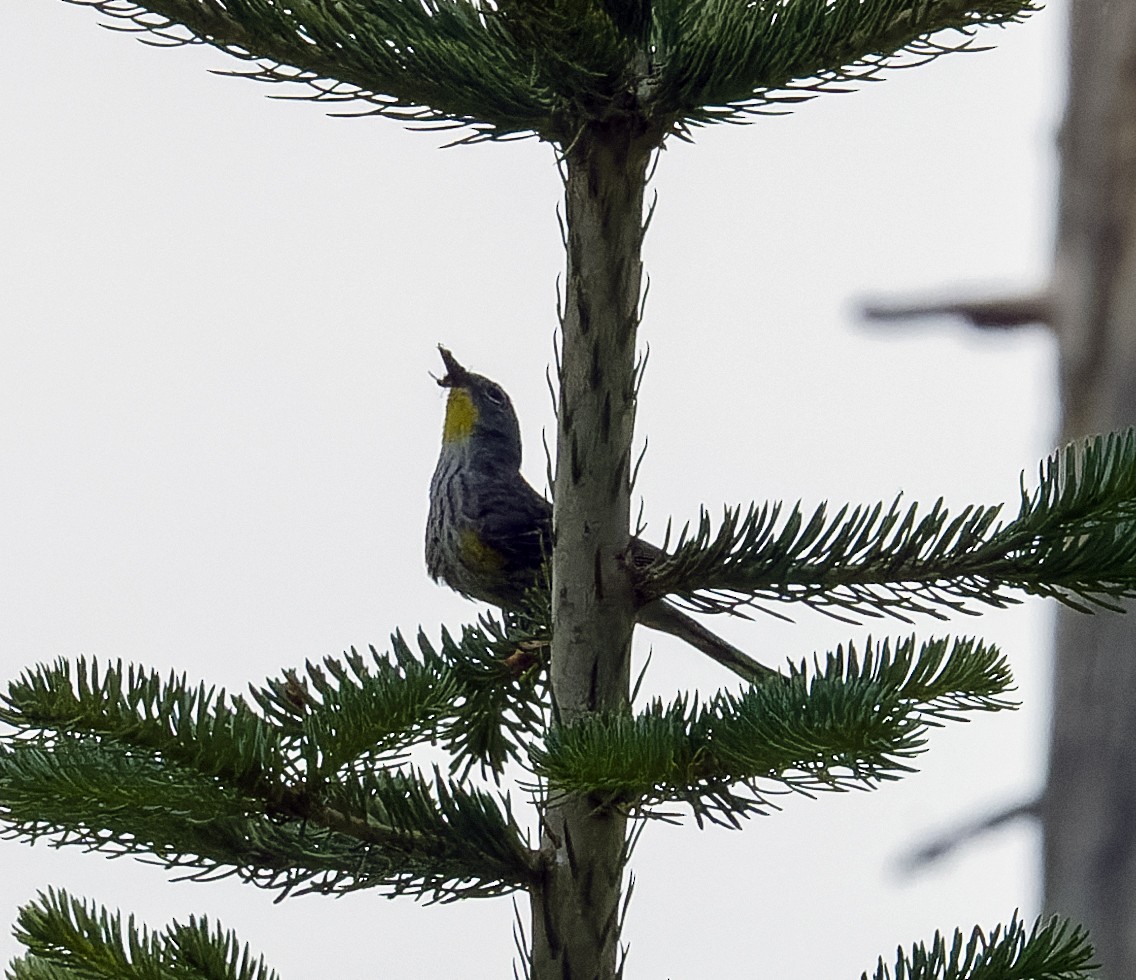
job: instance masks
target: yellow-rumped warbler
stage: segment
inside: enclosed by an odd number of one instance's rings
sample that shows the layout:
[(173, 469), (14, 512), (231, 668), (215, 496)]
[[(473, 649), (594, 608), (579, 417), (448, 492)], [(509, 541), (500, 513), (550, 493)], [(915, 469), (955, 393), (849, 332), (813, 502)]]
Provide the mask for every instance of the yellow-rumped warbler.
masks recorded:
[[(526, 592), (535, 585), (552, 548), (552, 506), (528, 484), (519, 471), (522, 455), (519, 425), (509, 397), (497, 383), (463, 368), (446, 348), (438, 346), (447, 372), (437, 383), (449, 389), (440, 454), (430, 487), (430, 506), (424, 552), (429, 573), (463, 595), (513, 611), (522, 605)], [(636, 612), (637, 623), (678, 636), (723, 665), (751, 681), (774, 674), (661, 598), (648, 603)], [(638, 538), (631, 539), (631, 562), (644, 566), (662, 554), (659, 549)]]

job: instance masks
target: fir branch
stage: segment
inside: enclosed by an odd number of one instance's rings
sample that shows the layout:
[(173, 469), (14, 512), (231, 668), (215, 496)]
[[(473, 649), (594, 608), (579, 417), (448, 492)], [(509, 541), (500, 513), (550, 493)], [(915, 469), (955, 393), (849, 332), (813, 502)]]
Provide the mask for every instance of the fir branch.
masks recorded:
[[(875, 80), (882, 70), (917, 60), (921, 62), (945, 53), (971, 48), (975, 27), (1011, 23), (1040, 8), (1034, 0), (930, 0), (916, 4), (908, 0), (775, 0), (759, 3), (708, 2), (691, 4), (688, 0), (656, 0), (653, 7), (659, 70), (654, 97), (654, 112), (672, 115), (685, 124), (744, 120), (748, 114), (780, 108), (827, 91), (844, 91), (849, 82)], [(962, 39), (953, 45), (939, 39), (946, 30), (959, 33)]]
[(381, 761), (425, 739), (435, 739), (440, 722), (451, 715), (458, 689), (448, 665), (427, 643), (420, 644), (422, 657), (415, 657), (399, 633), (391, 637), (391, 654), (381, 655), (372, 646), (370, 663), (353, 648), (340, 659), (326, 657), (322, 664), (306, 663), (304, 679), (289, 669), (282, 680), (270, 680), (264, 689), (250, 688), (250, 694), (269, 720), (281, 728), (286, 744), (305, 759), (305, 771), (310, 779), (328, 779), (345, 766)]
[[(922, 943), (913, 946), (910, 956), (898, 949), (894, 972), (881, 959), (872, 980), (1023, 980), (1088, 980), (1095, 967), (1092, 948), (1084, 929), (1054, 917), (1045, 923), (1039, 918), (1028, 932), (1015, 913), (1008, 926), (997, 926), (988, 935), (976, 926), (968, 942), (957, 929), (949, 949), (944, 937), (937, 932), (929, 949)], [(864, 973), (861, 980), (868, 980), (868, 974)]]
[(240, 697), (228, 697), (223, 689), (191, 687), (184, 677), (171, 674), (164, 683), (158, 673), (135, 665), (100, 665), (98, 661), (80, 658), (74, 665), (60, 658), (53, 666), (41, 665), (25, 671), (0, 698), (0, 720), (24, 731), (25, 742), (35, 732), (42, 734), (39, 740), (48, 744), (59, 735), (108, 737), (119, 744), (153, 752), (208, 777), (219, 777), (250, 793), (265, 794), (289, 769), (276, 729), (262, 721)]
[[(768, 0), (758, 3), (622, 0), (505, 0), (486, 5), (466, 0), (340, 0), (336, 4), (299, 0), (286, 5), (264, 0), (69, 0), (94, 9), (160, 47), (205, 42), (255, 67), (230, 73), (270, 83), (301, 83), (318, 103), (361, 103), (361, 114), (379, 114), (429, 126), (466, 127), (474, 140), (535, 134), (566, 146), (588, 125), (620, 119), (642, 132), (654, 131), (660, 139), (675, 126), (745, 119), (749, 113), (779, 109), (824, 91), (839, 91), (850, 82), (875, 79), (884, 68), (971, 47), (975, 27), (1010, 23), (1038, 8), (1034, 0), (872, 0)], [(938, 39), (952, 29), (963, 36), (953, 46)]]
[[(543, 735), (547, 724), (549, 627), (537, 619), (511, 617), (504, 621), (483, 615), (476, 626), (463, 626), (460, 642), (443, 630), (440, 655), (448, 661), (460, 694), (454, 713), (441, 734), (443, 744), (452, 757), (450, 771), (465, 777), (476, 763), (484, 776), (488, 770), (497, 778), (507, 761), (524, 761), (527, 747)], [(420, 647), (427, 643), (423, 636), (419, 636)]]
[(469, 127), (481, 138), (546, 130), (552, 96), (532, 75), (530, 60), (513, 42), (499, 21), (466, 0), (339, 0), (334, 4), (305, 0), (280, 5), (269, 0), (106, 0), (69, 0), (93, 8), (154, 43), (165, 46), (205, 42), (257, 67), (239, 74), (262, 81), (303, 83), (317, 102), (360, 102), (370, 106), (367, 112), (415, 122)]
[(344, 813), (365, 813), (371, 839), (389, 852), (398, 853), (403, 863), (396, 873), (387, 874), (382, 884), (394, 894), (426, 895), (436, 901), (503, 894), (533, 883), (532, 856), (523, 834), (513, 816), (508, 795), (498, 801), (483, 791), (462, 789), (435, 771), (432, 785), (417, 774), (384, 772), (365, 774), (355, 781), (344, 781), (329, 790), (315, 817), (330, 825), (326, 815), (337, 807)]
[(249, 946), (241, 947), (235, 933), (223, 930), (219, 924), (211, 927), (206, 916), (199, 920), (192, 915), (186, 925), (174, 921), (165, 931), (170, 947), (175, 950), (177, 958), (210, 980), (274, 980), (278, 980), (278, 973), (268, 968), (262, 956), (253, 961)]
[(652, 20), (653, 0), (600, 0), (600, 5), (618, 33), (626, 39), (643, 43), (649, 39)]
[(423, 739), (444, 739), (453, 749), (454, 767), (479, 761), (497, 768), (543, 725), (543, 664), (538, 658), (524, 671), (511, 658), (524, 634), (490, 620), (466, 630), (458, 643), (446, 633), (438, 651), (422, 636), (417, 657), (397, 635), (391, 655), (366, 661), (355, 652), (319, 667), (310, 664), (305, 682), (294, 674), (254, 695), (267, 716), (261, 719), (243, 700), (137, 668), (83, 661), (33, 668), (12, 684), (0, 705), (0, 719), (18, 728), (8, 750), (0, 750), (0, 816), (14, 835), (32, 840), (42, 836), (114, 853), (152, 854), (165, 866), (195, 868), (194, 875), (234, 874), (267, 888), (337, 890), (376, 886), (443, 899), (459, 894), (495, 894), (519, 886), (529, 875), (527, 846), (508, 809), (481, 793), (403, 773), (370, 771), (394, 763), (392, 755)]
[(344, 766), (378, 762), (419, 742), (441, 740), (454, 753), (453, 769), (480, 764), (498, 773), (509, 758), (519, 759), (519, 746), (543, 730), (544, 679), (541, 643), (548, 637), (544, 627), (520, 628), (486, 616), (478, 625), (464, 628), (459, 641), (445, 631), (437, 649), (420, 633), (416, 658), (400, 634), (393, 635), (390, 655), (372, 654), (370, 665), (354, 649), (340, 660), (326, 658), (322, 665), (308, 664), (303, 681), (293, 672), (250, 693), (266, 717), (260, 719), (243, 700), (172, 675), (167, 680), (136, 665), (104, 665), (80, 658), (75, 664), (62, 660), (25, 671), (0, 699), (0, 720), (22, 730), (25, 738), (38, 730), (48, 742), (58, 733), (105, 736), (123, 744), (158, 752), (203, 774), (225, 778), (255, 794), (271, 796), (280, 779), (303, 772), (308, 781), (326, 778)]
[(543, 88), (555, 94), (549, 124), (541, 135), (571, 141), (580, 127), (589, 122), (604, 122), (617, 117), (642, 123), (641, 108), (634, 96), (638, 82), (636, 65), (644, 60), (637, 52), (648, 24), (649, 13), (641, 7), (624, 17), (623, 4), (602, 0), (495, 0), (495, 11), (486, 16), (498, 20), (530, 62), (532, 75), (543, 81)]
[(186, 926), (175, 921), (159, 933), (136, 923), (132, 915), (124, 924), (121, 915), (76, 899), (63, 890), (50, 889), (39, 894), (36, 900), (20, 909), (16, 925), (16, 937), (30, 952), (13, 963), (8, 973), (9, 980), (187, 980), (278, 980), (278, 975), (267, 967), (262, 958), (254, 960), (247, 946), (241, 948), (234, 934), (192, 916)]
[(420, 631), (417, 658), (399, 633), (392, 635), (390, 654), (382, 655), (372, 648), (369, 663), (353, 649), (342, 661), (327, 657), (321, 665), (307, 664), (304, 678), (287, 670), (283, 680), (272, 680), (262, 689), (252, 689), (252, 697), (270, 721), (282, 729), (286, 743), (304, 756), (308, 773), (328, 776), (347, 764), (353, 767), (378, 763), (423, 741), (441, 742), (452, 755), (451, 771), (467, 774), (474, 764), (498, 776), (507, 761), (521, 759), (524, 744), (543, 732), (546, 697), (547, 626), (537, 620), (527, 625), (483, 616), (477, 625), (464, 627), (458, 639), (445, 630), (437, 647)]
[(917, 649), (915, 638), (870, 646), (861, 660), (852, 644), (833, 653), (809, 676), (804, 663), (784, 676), (753, 685), (740, 695), (720, 693), (702, 707), (681, 697), (668, 706), (657, 700), (638, 716), (598, 716), (551, 731), (543, 748), (532, 751), (532, 768), (560, 792), (588, 794), (600, 804), (651, 808), (677, 801), (689, 805), (696, 819), (737, 825), (739, 818), (769, 808), (770, 785), (805, 793), (868, 787), (911, 770), (905, 762), (923, 750), (927, 729), (972, 710), (991, 711), (1014, 706), (1003, 697), (1013, 682), (1005, 660), (996, 649), (975, 640), (933, 640)]
[(1019, 516), (1005, 524), (996, 523), (1001, 507), (968, 507), (952, 519), (940, 500), (922, 517), (915, 504), (904, 510), (897, 499), (890, 507), (843, 507), (830, 519), (823, 504), (806, 520), (798, 506), (782, 521), (780, 504), (727, 511), (716, 532), (704, 511), (696, 531), (684, 528), (674, 552), (643, 571), (640, 594), (642, 603), (668, 594), (701, 612), (726, 612), (742, 607), (768, 608), (771, 603), (800, 602), (840, 618), (888, 615), (909, 622), (910, 614), (927, 614), (944, 620), (947, 612), (974, 613), (974, 604), (1002, 607), (1021, 601), (1014, 592), (1054, 598), (1077, 610), (1120, 609), (1117, 600), (1136, 595), (1136, 429), (1062, 448), (1041, 467), (1039, 488), (1030, 496), (1022, 485)]
[(270, 821), (259, 813), (260, 801), (188, 770), (117, 745), (63, 738), (50, 748), (19, 742), (0, 750), (0, 818), (6, 825), (5, 836), (22, 838), (30, 842), (49, 837), (57, 844), (77, 844), (91, 850), (152, 855), (168, 866), (211, 868), (245, 863), (262, 866), (272, 863), (270, 851), (256, 848), (257, 822), (271, 829)]
[(287, 894), (295, 890), (333, 892), (379, 887), (396, 894), (409, 893), (443, 901), (454, 897), (502, 894), (526, 883), (530, 874), (528, 852), (506, 798), (501, 806), (485, 793), (466, 791), (436, 779), (434, 787), (416, 775), (384, 772), (366, 774), (317, 790), (295, 789), (274, 800), (250, 798), (169, 762), (119, 746), (65, 738), (49, 748), (19, 742), (0, 750), (0, 819), (7, 825), (6, 836), (82, 846), (89, 850), (146, 856), (171, 869), (189, 869), (191, 879), (231, 876)]

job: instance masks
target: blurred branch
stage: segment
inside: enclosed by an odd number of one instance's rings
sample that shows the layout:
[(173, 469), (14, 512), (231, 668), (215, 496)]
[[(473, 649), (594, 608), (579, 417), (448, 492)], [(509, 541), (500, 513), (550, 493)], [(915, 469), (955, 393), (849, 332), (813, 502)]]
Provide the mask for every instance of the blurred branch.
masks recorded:
[(1048, 290), (1039, 290), (1034, 292), (973, 299), (961, 299), (919, 300), (904, 302), (891, 299), (864, 300), (860, 308), (862, 318), (877, 321), (893, 321), (917, 319), (940, 316), (955, 316), (963, 318), (972, 326), (984, 329), (1010, 329), (1033, 325), (1053, 325), (1052, 296)]
[(944, 858), (956, 851), (971, 844), (975, 839), (1020, 819), (1040, 819), (1041, 797), (1030, 800), (1021, 801), (977, 819), (943, 832), (910, 851), (899, 860), (902, 873), (909, 874), (922, 870), (928, 865)]

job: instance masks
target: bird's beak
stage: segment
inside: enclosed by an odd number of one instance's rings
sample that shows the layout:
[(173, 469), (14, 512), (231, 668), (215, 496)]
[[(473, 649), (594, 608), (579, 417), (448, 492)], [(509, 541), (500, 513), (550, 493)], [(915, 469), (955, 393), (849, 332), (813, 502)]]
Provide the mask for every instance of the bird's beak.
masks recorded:
[(469, 372), (456, 360), (448, 349), (439, 344), (439, 351), (447, 372), (442, 378), (436, 379), (439, 386), (446, 387), (453, 387), (463, 385), (468, 378)]

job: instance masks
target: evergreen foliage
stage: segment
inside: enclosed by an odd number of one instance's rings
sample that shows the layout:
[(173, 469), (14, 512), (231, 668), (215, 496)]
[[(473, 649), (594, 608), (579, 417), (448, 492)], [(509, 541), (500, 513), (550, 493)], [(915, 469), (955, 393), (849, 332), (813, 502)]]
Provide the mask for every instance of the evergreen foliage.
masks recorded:
[(1041, 466), (1039, 487), (1031, 496), (1022, 485), (1019, 515), (1005, 524), (997, 523), (1002, 506), (970, 506), (952, 519), (940, 500), (920, 519), (917, 504), (901, 509), (898, 498), (889, 506), (841, 507), (831, 519), (822, 503), (806, 521), (798, 504), (782, 522), (780, 503), (727, 510), (717, 532), (704, 511), (695, 531), (685, 526), (671, 555), (646, 570), (641, 587), (644, 599), (671, 594), (699, 610), (711, 612), (797, 601), (841, 618), (887, 614), (907, 622), (913, 612), (945, 618), (944, 612), (972, 612), (975, 604), (1003, 607), (1018, 601), (1013, 592), (1051, 597), (1085, 613), (1095, 606), (1118, 610), (1115, 600), (1136, 595), (1136, 432), (1129, 430), (1065, 447)]
[[(775, 795), (870, 788), (909, 772), (931, 729), (976, 712), (1011, 708), (1012, 675), (999, 651), (977, 639), (887, 640), (847, 646), (736, 690), (601, 713), (596, 704), (628, 704), (626, 693), (610, 689), (564, 716), (550, 677), (550, 645), (572, 634), (552, 629), (549, 595), (536, 594), (529, 608), (411, 644), (396, 632), (387, 653), (348, 653), (281, 674), (245, 697), (130, 665), (64, 660), (26, 670), (0, 699), (0, 823), (9, 837), (144, 857), (198, 880), (229, 875), (281, 893), (373, 889), (441, 901), (528, 891), (544, 977), (570, 975), (568, 946), (603, 945), (594, 974), (611, 976), (622, 913), (618, 886), (630, 849), (619, 820), (691, 812), (696, 822), (738, 827), (745, 816), (775, 808)], [(581, 254), (613, 255), (610, 283), (568, 283), (579, 330), (624, 332), (607, 350), (634, 355), (641, 236), (642, 173), (650, 150), (700, 124), (741, 121), (945, 52), (972, 48), (977, 27), (1010, 24), (1038, 8), (1034, 0), (294, 0), (75, 0), (155, 44), (208, 43), (247, 64), (249, 78), (308, 86), (308, 98), (431, 126), (465, 127), (467, 141), (531, 135), (556, 143), (565, 167), (570, 223), (565, 235), (571, 280)], [(1042, 467), (1038, 490), (1022, 494), (1017, 518), (999, 524), (1000, 507), (968, 507), (952, 518), (939, 500), (924, 517), (898, 502), (804, 514), (776, 503), (727, 511), (716, 530), (706, 513), (652, 566), (631, 571), (640, 605), (667, 596), (699, 611), (719, 613), (798, 602), (843, 619), (889, 615), (901, 620), (1015, 603), (1017, 593), (1050, 596), (1086, 612), (1136, 594), (1136, 434), (1129, 431), (1061, 451)], [(47, 891), (20, 912), (18, 936), (29, 952), (10, 966), (10, 980), (93, 980), (101, 977), (276, 980), (232, 935), (202, 919), (156, 932), (58, 891)], [(1009, 926), (899, 952), (894, 971), (881, 961), (874, 980), (1074, 980), (1086, 975), (1091, 955), (1084, 933), (1056, 921), (1026, 929), (1015, 916)], [(534, 848), (500, 785), (510, 769), (523, 771), (541, 822), (541, 846)], [(600, 390), (604, 366), (596, 343), (589, 371), (565, 358), (563, 375)], [(447, 769), (422, 767), (413, 754), (426, 746), (445, 753)], [(568, 831), (605, 824), (607, 851)], [(603, 292), (615, 323), (600, 323), (586, 289)], [(627, 490), (629, 444), (608, 486)], [(572, 469), (584, 469), (586, 452), (572, 430)], [(565, 899), (602, 893), (589, 909)], [(600, 425), (614, 429), (610, 400)]]
[[(1009, 925), (996, 927), (988, 935), (976, 926), (968, 942), (957, 930), (949, 948), (944, 937), (936, 933), (929, 949), (922, 943), (913, 946), (910, 956), (898, 950), (894, 972), (881, 960), (871, 980), (1011, 980), (1083, 980), (1091, 975), (1093, 954), (1086, 932), (1055, 918), (1043, 923), (1040, 918), (1028, 932), (1015, 914)], [(869, 980), (865, 972), (861, 980)]]
[[(395, 633), (389, 654), (355, 652), (309, 664), (251, 691), (251, 700), (137, 667), (80, 660), (27, 669), (0, 700), (0, 717), (15, 733), (0, 747), (0, 815), (9, 836), (135, 854), (201, 879), (231, 874), (281, 893), (376, 888), (445, 902), (459, 897), (491, 896), (534, 885), (534, 852), (513, 816), (508, 795), (489, 793), (469, 783), (475, 767), (499, 783), (507, 763), (520, 763), (538, 778), (533, 791), (581, 795), (597, 807), (675, 820), (677, 804), (700, 823), (740, 826), (741, 819), (776, 807), (776, 796), (871, 787), (910, 771), (930, 729), (979, 711), (1007, 709), (1013, 681), (1005, 657), (977, 639), (851, 643), (813, 662), (789, 663), (783, 672), (736, 692), (721, 691), (703, 701), (683, 695), (651, 702), (637, 713), (588, 716), (572, 726), (550, 725), (547, 707), (547, 603), (535, 595), (527, 615), (484, 619), (434, 644), (420, 632), (415, 650)], [(1041, 467), (1041, 486), (1028, 495), (1023, 489), (1017, 518), (997, 525), (998, 508), (968, 508), (950, 521), (940, 504), (916, 521), (915, 511), (841, 508), (837, 519), (803, 522), (798, 508), (775, 534), (779, 503), (713, 537), (683, 531), (675, 551), (648, 570), (643, 580), (664, 594), (700, 598), (680, 581), (733, 584), (728, 601), (706, 592), (724, 608), (774, 595), (828, 611), (941, 615), (932, 599), (1006, 602), (1009, 587), (1097, 602), (1131, 593), (1135, 581), (1131, 522), (1136, 507), (1136, 435), (1126, 432), (1062, 450)], [(1017, 922), (962, 952), (957, 939), (948, 958), (942, 939), (897, 962), (895, 977), (1000, 977), (1007, 950), (1041, 957), (1057, 925), (1026, 936)], [(70, 917), (76, 924), (68, 957), (119, 921), (51, 895), (32, 910), (56, 924)], [(423, 744), (443, 746), (450, 758), (450, 776), (420, 774), (405, 753)], [(72, 976), (33, 946), (13, 977)], [(128, 925), (125, 933), (158, 957), (159, 940)], [(1078, 945), (1052, 943), (1055, 963)]]
[(975, 28), (1010, 23), (1039, 8), (1033, 0), (872, 0), (768, 0), (758, 3), (692, 0), (443, 0), (295, 0), (287, 5), (263, 0), (71, 0), (95, 8), (120, 29), (136, 31), (155, 44), (208, 43), (254, 66), (235, 73), (266, 82), (303, 83), (317, 102), (360, 103), (358, 111), (431, 125), (466, 127), (475, 139), (533, 135), (567, 145), (587, 123), (631, 119), (662, 135), (713, 122), (745, 120), (752, 113), (776, 111), (822, 91), (843, 91), (850, 83), (878, 78), (882, 70), (973, 47)]
[(904, 762), (923, 750), (928, 728), (975, 710), (996, 710), (1013, 705), (1002, 697), (1013, 685), (1009, 667), (997, 650), (974, 640), (917, 642), (913, 637), (896, 643), (870, 643), (862, 659), (853, 645), (830, 654), (811, 676), (805, 663), (737, 694), (721, 691), (703, 705), (682, 695), (666, 706), (657, 699), (637, 716), (599, 716), (549, 731), (546, 748), (533, 750), (534, 769), (562, 792), (588, 794), (612, 804), (648, 807), (678, 802), (688, 805), (697, 819), (738, 826), (739, 817), (766, 811), (771, 804), (767, 787), (807, 793), (869, 787), (913, 770)]
[[(439, 655), (423, 640), (424, 660), (415, 661), (396, 637), (394, 658), (375, 656), (369, 671), (354, 652), (342, 664), (327, 660), (330, 673), (341, 678), (355, 677), (357, 685), (318, 683), (315, 696), (294, 685), (300, 696), (288, 702), (288, 683), (273, 682), (255, 698), (275, 709), (276, 717), (261, 717), (240, 698), (188, 686), (182, 678), (161, 679), (138, 668), (64, 662), (32, 669), (11, 684), (0, 708), (0, 718), (22, 732), (0, 751), (0, 814), (12, 834), (33, 840), (44, 836), (98, 850), (149, 854), (170, 867), (193, 869), (190, 877), (205, 878), (228, 874), (286, 893), (295, 890), (342, 891), (375, 886), (444, 900), (461, 895), (491, 895), (524, 884), (530, 878), (529, 855), (507, 798), (394, 767), (399, 751), (429, 737), (421, 718), (439, 711), (432, 694), (454, 684)], [(318, 695), (330, 703), (402, 701), (377, 730), (374, 715), (350, 709), (332, 725)], [(460, 731), (461, 704), (451, 705), (450, 731)], [(469, 646), (482, 633), (466, 630)], [(309, 677), (321, 678), (321, 671), (309, 665)], [(475, 732), (487, 726), (477, 717)], [(307, 727), (309, 702), (314, 723)]]
[(247, 947), (241, 947), (233, 934), (210, 924), (208, 919), (191, 917), (187, 925), (174, 922), (159, 933), (137, 924), (132, 915), (124, 925), (121, 916), (76, 899), (63, 890), (50, 889), (20, 911), (15, 932), (29, 953), (14, 962), (7, 973), (9, 980), (217, 980), (278, 980), (278, 975), (267, 967), (262, 958), (254, 960)]

